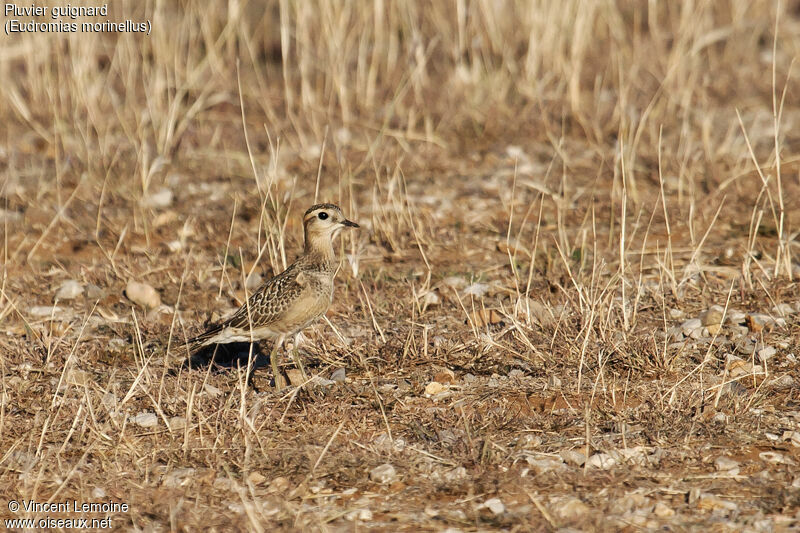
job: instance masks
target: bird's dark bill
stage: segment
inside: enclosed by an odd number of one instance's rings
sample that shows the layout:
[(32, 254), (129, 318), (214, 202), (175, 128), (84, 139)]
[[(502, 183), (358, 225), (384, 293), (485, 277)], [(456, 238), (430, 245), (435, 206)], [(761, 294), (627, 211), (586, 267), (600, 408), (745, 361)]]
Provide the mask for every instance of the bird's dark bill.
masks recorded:
[(345, 226), (350, 227), (357, 228), (361, 227), (356, 223), (352, 221), (346, 219), (341, 223)]

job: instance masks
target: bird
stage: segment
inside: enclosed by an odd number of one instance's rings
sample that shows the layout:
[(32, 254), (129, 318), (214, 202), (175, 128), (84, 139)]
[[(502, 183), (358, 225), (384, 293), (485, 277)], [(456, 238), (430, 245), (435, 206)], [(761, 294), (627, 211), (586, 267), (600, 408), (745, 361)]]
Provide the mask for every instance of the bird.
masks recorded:
[(211, 327), (201, 334), (186, 341), (190, 356), (209, 345), (239, 342), (255, 342), (267, 339), (275, 340), (270, 359), (276, 389), (280, 389), (278, 351), (288, 338), (295, 337), (293, 356), (302, 373), (305, 374), (297, 353), (298, 337), (301, 331), (322, 316), (333, 302), (334, 280), (338, 265), (332, 242), (343, 229), (360, 227), (357, 223), (347, 219), (337, 205), (330, 203), (322, 203), (310, 206), (303, 216), (304, 236), (304, 248), (302, 254), (286, 270), (264, 282), (233, 315)]

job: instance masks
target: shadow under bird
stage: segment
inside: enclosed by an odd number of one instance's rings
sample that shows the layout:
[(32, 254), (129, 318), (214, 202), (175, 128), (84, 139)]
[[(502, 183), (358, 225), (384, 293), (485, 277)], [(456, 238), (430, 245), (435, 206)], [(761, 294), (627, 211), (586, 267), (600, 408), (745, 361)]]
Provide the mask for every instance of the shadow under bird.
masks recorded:
[(275, 341), (270, 358), (276, 388), (280, 388), (279, 381), (278, 351), (288, 338), (294, 337), (294, 349), (292, 353), (296, 364), (303, 371), (297, 352), (297, 337), (301, 331), (323, 315), (331, 305), (334, 288), (334, 278), (338, 265), (332, 242), (343, 228), (359, 228), (358, 224), (345, 218), (338, 206), (328, 203), (312, 205), (305, 213), (303, 219), (305, 244), (302, 255), (283, 272), (263, 283), (233, 315), (186, 342), (191, 355), (210, 345), (242, 342), (251, 343), (270, 338)]

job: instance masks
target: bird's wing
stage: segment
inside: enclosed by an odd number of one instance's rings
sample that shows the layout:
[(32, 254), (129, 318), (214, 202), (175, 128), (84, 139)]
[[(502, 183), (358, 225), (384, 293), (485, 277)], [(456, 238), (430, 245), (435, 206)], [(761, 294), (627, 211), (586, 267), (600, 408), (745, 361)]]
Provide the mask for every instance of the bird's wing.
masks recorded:
[(223, 323), (223, 327), (249, 328), (251, 324), (255, 327), (268, 325), (275, 322), (287, 309), (290, 303), (298, 297), (304, 286), (304, 277), (302, 273), (291, 267), (289, 269), (265, 282), (232, 317)]
[(246, 304), (241, 306), (231, 317), (211, 327), (205, 332), (187, 341), (191, 351), (203, 345), (221, 331), (228, 327), (246, 329), (251, 327), (267, 326), (278, 321), (288, 308), (290, 303), (297, 298), (303, 289), (306, 281), (303, 273), (294, 268), (294, 264), (282, 273), (268, 280), (251, 295)]

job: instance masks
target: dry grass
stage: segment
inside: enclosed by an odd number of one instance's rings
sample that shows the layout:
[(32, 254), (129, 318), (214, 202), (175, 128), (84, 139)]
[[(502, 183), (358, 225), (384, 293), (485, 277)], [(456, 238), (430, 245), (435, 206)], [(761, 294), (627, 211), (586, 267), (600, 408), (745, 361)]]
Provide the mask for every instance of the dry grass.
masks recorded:
[[(785, 528), (800, 523), (797, 471), (800, 422), (797, 316), (782, 304), (797, 306), (800, 106), (793, 59), (800, 49), (800, 5), (796, 2), (488, 1), (346, 3), (275, 1), (263, 7), (257, 2), (112, 3), (110, 20), (151, 20), (152, 34), (31, 34), (4, 36), (0, 50), (0, 188), (3, 268), (0, 289), (0, 516), (44, 517), (47, 513), (8, 513), (7, 500), (125, 502), (131, 509), (112, 515), (118, 529), (474, 530), (608, 529)], [(326, 320), (306, 333), (305, 364), (323, 378), (345, 366), (347, 382), (272, 392), (267, 368), (255, 371), (259, 393), (245, 386), (244, 371), (171, 370), (165, 352), (244, 301), (247, 275), (280, 272), (302, 247), (299, 214), (316, 200), (336, 202), (365, 229), (342, 236), (336, 300)], [(685, 340), (676, 339), (674, 327), (717, 304), (724, 309), (723, 326)], [(156, 287), (165, 305), (148, 312), (124, 298), (129, 279)], [(618, 461), (609, 469), (560, 462), (570, 450)], [(76, 300), (53, 302), (57, 290), (69, 278), (85, 286)], [(398, 475), (385, 485), (369, 479), (372, 467), (393, 463)], [(740, 462), (739, 474), (714, 469), (721, 455)], [(741, 312), (784, 319), (764, 328)], [(144, 428), (132, 419), (142, 412), (155, 414), (157, 424)], [(769, 344), (778, 352), (762, 364), (756, 351)], [(480, 506), (493, 497), (504, 502), (502, 514)], [(174, 194), (166, 207), (153, 202), (165, 188)]]

